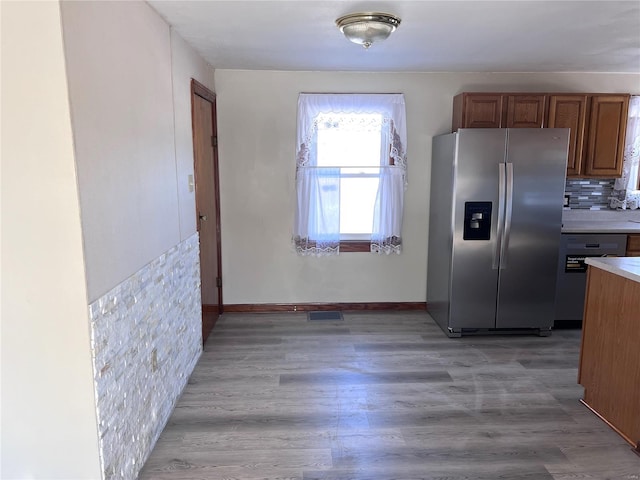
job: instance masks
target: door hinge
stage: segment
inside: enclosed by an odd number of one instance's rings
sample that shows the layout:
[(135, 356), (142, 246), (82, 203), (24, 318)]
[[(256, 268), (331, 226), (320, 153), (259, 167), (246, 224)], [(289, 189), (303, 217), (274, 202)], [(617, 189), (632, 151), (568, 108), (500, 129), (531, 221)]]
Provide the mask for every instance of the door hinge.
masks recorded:
[(217, 140), (217, 136), (212, 136), (211, 139), (212, 145), (213, 147), (217, 147), (218, 142)]
[(222, 278), (220, 277), (216, 277), (216, 286), (219, 288), (223, 287), (222, 286)]

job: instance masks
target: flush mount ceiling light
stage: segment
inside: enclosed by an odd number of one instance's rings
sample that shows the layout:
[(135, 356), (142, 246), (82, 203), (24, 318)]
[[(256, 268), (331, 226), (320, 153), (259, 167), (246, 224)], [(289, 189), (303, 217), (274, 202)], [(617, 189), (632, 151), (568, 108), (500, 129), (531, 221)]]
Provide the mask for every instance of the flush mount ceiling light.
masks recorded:
[(341, 17), (336, 20), (336, 24), (347, 39), (356, 44), (361, 44), (366, 50), (376, 41), (380, 41), (386, 39), (399, 26), (401, 19), (391, 14), (374, 12), (366, 13), (352, 13)]

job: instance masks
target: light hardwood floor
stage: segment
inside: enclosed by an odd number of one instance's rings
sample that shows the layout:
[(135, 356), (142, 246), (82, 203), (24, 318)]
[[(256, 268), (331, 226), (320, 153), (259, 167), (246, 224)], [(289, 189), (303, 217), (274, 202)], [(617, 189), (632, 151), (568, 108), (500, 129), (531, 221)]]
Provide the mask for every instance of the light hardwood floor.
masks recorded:
[(140, 475), (139, 479), (186, 479), (415, 480), (477, 480), (504, 479), (513, 480), (640, 479), (640, 459), (621, 438), (578, 402), (583, 388), (576, 383), (580, 338), (580, 330), (558, 330), (548, 339), (534, 336), (498, 336), (447, 338), (424, 312), (344, 313), (344, 321), (307, 321), (306, 314), (223, 314), (205, 345), (204, 352), (175, 410)]

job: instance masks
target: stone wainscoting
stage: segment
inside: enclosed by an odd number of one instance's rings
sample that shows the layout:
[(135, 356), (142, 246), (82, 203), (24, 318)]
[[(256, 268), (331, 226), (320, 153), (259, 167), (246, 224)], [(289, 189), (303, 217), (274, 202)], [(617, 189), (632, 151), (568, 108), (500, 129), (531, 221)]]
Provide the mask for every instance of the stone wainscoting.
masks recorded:
[(199, 245), (197, 233), (156, 259), (89, 306), (92, 335), (92, 350), (103, 479), (133, 479), (137, 476), (166, 423), (202, 351)]

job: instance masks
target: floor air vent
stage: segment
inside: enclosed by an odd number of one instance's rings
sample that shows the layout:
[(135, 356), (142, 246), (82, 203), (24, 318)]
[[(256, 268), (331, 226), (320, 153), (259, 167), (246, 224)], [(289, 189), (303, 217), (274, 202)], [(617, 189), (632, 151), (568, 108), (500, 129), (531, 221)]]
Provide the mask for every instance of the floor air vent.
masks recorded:
[(313, 312), (308, 312), (308, 321), (342, 321), (343, 319), (342, 312), (338, 311), (317, 311)]

